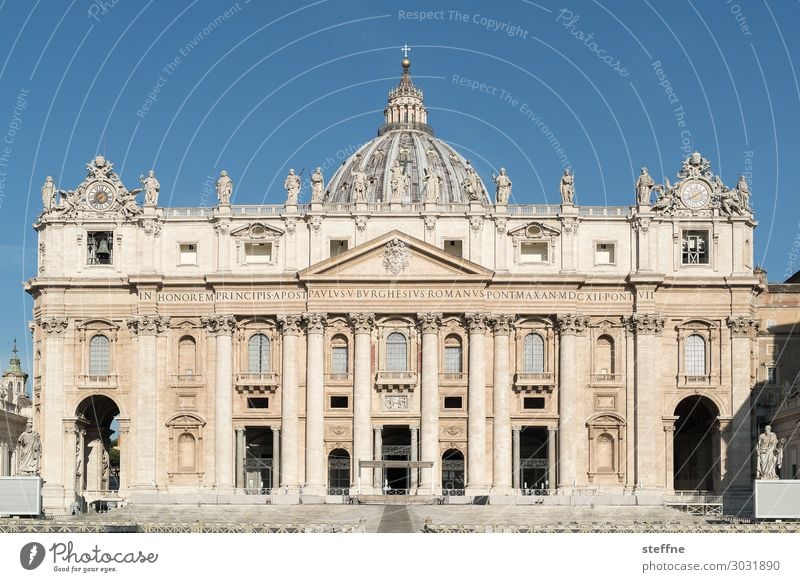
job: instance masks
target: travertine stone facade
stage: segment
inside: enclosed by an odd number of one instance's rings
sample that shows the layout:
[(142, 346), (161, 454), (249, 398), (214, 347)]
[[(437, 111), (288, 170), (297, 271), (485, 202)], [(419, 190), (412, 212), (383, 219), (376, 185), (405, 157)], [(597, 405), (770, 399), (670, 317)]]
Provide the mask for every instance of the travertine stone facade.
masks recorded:
[[(509, 175), (496, 176), (495, 202), (469, 162), (433, 134), (406, 60), (400, 86), (391, 93), (379, 137), (354, 154), (325, 185), (315, 172), (309, 204), (293, 174), (286, 179), (286, 205), (242, 205), (228, 174), (219, 177), (219, 205), (212, 208), (159, 208), (157, 178), (143, 178), (147, 203), (141, 208), (106, 160), (98, 155), (78, 189), (58, 194), (45, 184), (45, 209), (35, 226), (40, 242), (39, 273), (25, 285), (34, 299), (35, 423), (44, 443), (45, 504), (64, 509), (77, 497), (102, 497), (111, 419), (120, 425), (119, 495), (126, 499), (196, 499), (198, 495), (266, 494), (324, 499), (326, 494), (449, 494), (517, 496), (540, 488), (558, 494), (590, 489), (601, 494), (664, 494), (679, 489), (745, 492), (750, 487), (751, 397), (757, 374), (758, 295), (765, 287), (753, 268), (754, 220), (745, 183), (728, 190), (698, 153), (683, 161), (675, 184), (638, 183), (634, 207), (576, 206), (572, 199), (574, 182), (562, 183), (562, 205), (513, 204)], [(89, 463), (101, 467), (92, 487), (80, 470)], [(584, 201), (592, 196), (588, 185), (578, 185)]]

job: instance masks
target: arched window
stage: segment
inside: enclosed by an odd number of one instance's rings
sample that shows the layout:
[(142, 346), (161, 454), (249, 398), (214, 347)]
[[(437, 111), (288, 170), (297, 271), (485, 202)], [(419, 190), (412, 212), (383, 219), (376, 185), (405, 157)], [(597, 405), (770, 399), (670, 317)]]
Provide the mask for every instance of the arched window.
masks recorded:
[(408, 367), (408, 349), (406, 336), (399, 332), (391, 332), (387, 338), (386, 349), (387, 367), (387, 371), (407, 371)]
[(347, 375), (349, 368), (349, 356), (347, 339), (344, 336), (338, 335), (332, 339), (331, 346), (331, 356), (330, 371), (332, 375)]
[(542, 336), (536, 333), (530, 333), (525, 336), (523, 346), (523, 373), (539, 373), (544, 372), (544, 342)]
[(108, 375), (110, 372), (110, 340), (104, 335), (96, 335), (91, 338), (89, 345), (89, 375)]
[(192, 336), (184, 336), (179, 340), (178, 353), (178, 374), (183, 375), (190, 376), (194, 375), (196, 367), (196, 342)]
[(615, 362), (614, 343), (613, 338), (607, 335), (602, 335), (597, 339), (595, 349), (595, 373), (600, 374), (614, 374), (615, 370)]
[(444, 364), (444, 374), (461, 374), (463, 370), (462, 344), (460, 338), (455, 335), (450, 335), (445, 339)]
[(270, 372), (270, 340), (266, 335), (259, 333), (252, 336), (248, 343), (248, 373), (255, 374), (264, 374)]
[(704, 338), (698, 334), (693, 334), (686, 339), (685, 348), (685, 371), (687, 376), (706, 376), (706, 343)]
[(349, 493), (350, 481), (350, 455), (345, 449), (335, 449), (329, 454), (328, 461), (328, 493), (332, 495), (340, 495)]
[(182, 433), (178, 439), (178, 467), (181, 472), (195, 472), (195, 437), (188, 433)]

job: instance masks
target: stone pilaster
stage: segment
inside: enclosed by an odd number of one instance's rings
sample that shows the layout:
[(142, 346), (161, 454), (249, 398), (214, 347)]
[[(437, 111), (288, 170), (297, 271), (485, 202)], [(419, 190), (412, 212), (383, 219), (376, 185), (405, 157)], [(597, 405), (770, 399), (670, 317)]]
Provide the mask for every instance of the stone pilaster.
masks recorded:
[(281, 433), (280, 428), (276, 427), (271, 428), (273, 438), (272, 455), (272, 488), (275, 489), (279, 488), (280, 480), (281, 446)]
[(494, 335), (494, 358), (493, 403), (494, 418), (493, 429), (493, 481), (492, 492), (496, 494), (510, 494), (512, 485), (511, 425), (510, 414), (511, 381), (509, 368), (510, 350), (510, 336), (513, 329), (514, 315), (496, 315), (491, 318)]
[(236, 481), (235, 485), (237, 489), (244, 489), (246, 486), (245, 471), (246, 449), (246, 430), (243, 428), (238, 428), (235, 430), (236, 438)]
[(732, 417), (724, 432), (727, 436), (724, 453), (720, 450), (723, 466), (728, 468), (723, 483), (723, 490), (729, 493), (743, 496), (752, 488), (751, 459), (751, 429), (750, 418), (752, 385), (750, 355), (755, 348), (754, 342), (760, 323), (753, 318), (745, 316), (733, 316), (727, 318), (726, 322), (730, 330), (731, 338), (731, 364), (730, 371), (731, 393), (731, 411)]
[(512, 456), (513, 488), (518, 492), (521, 487), (521, 480), (520, 461), (521, 451), (520, 447), (521, 427), (516, 426), (512, 428), (512, 441), (513, 445), (512, 450)]
[(232, 491), (234, 487), (234, 451), (232, 417), (233, 412), (232, 407), (233, 392), (232, 377), (232, 335), (236, 328), (236, 321), (233, 315), (217, 315), (208, 317), (203, 317), (201, 321), (209, 333), (215, 337), (216, 347), (216, 356), (215, 369), (216, 373), (215, 392), (215, 436), (214, 441), (215, 461), (215, 487), (221, 491)]
[(302, 323), (302, 317), (298, 315), (282, 315), (278, 319), (282, 333), (283, 344), (282, 349), (282, 381), (281, 392), (282, 431), (281, 480), (281, 486), (284, 492), (295, 494), (299, 492), (300, 485), (299, 476), (299, 461), (300, 457), (299, 436), (299, 345)]
[(136, 388), (136, 415), (133, 419), (132, 436), (137, 457), (136, 468), (136, 475), (132, 477), (132, 489), (149, 491), (158, 488), (157, 477), (158, 448), (157, 435), (158, 430), (157, 423), (158, 390), (157, 375), (157, 337), (169, 326), (169, 318), (154, 314), (147, 314), (128, 318), (127, 325), (138, 345), (138, 380)]
[(479, 495), (487, 495), (489, 487), (486, 472), (486, 411), (485, 334), (487, 330), (487, 314), (481, 313), (470, 313), (465, 315), (469, 331), (469, 366), (468, 389), (468, 439), (467, 484), (468, 494)]
[(628, 321), (628, 327), (634, 334), (635, 388), (635, 441), (636, 485), (637, 490), (667, 489), (671, 484), (662, 481), (662, 476), (666, 475), (667, 458), (663, 453), (664, 431), (659, 428), (659, 422), (662, 418), (662, 406), (659, 364), (661, 355), (659, 348), (660, 335), (665, 325), (665, 318), (659, 314), (649, 313), (634, 313)]
[(548, 439), (547, 443), (548, 447), (548, 466), (547, 489), (555, 489), (557, 482), (557, 473), (556, 469), (557, 463), (557, 439), (558, 431), (556, 426), (548, 426)]
[(307, 340), (308, 344), (306, 382), (307, 387), (306, 400), (306, 434), (305, 451), (306, 469), (304, 493), (311, 495), (324, 495), (326, 478), (325, 479), (324, 428), (324, 333), (327, 317), (325, 313), (306, 313), (304, 317), (307, 328)]
[[(422, 338), (422, 359), (421, 382), (420, 456), (422, 461), (433, 461), (435, 468), (439, 463), (439, 327), (441, 323), (442, 313), (421, 313), (417, 315)], [(420, 477), (419, 488), (427, 494), (440, 488), (441, 484), (436, 482), (435, 469), (424, 468), (420, 470)]]
[[(383, 457), (382, 452), (382, 426), (378, 425), (373, 427), (374, 437), (373, 441), (374, 447), (373, 456), (374, 460), (382, 460)], [(384, 472), (376, 468), (373, 473), (373, 486), (376, 492), (381, 491), (383, 487), (383, 474)]]
[[(414, 425), (409, 427), (410, 431), (411, 454), (410, 455), (412, 463), (418, 461), (419, 457), (418, 453), (419, 447), (418, 441), (419, 427)], [(418, 484), (418, 469), (412, 468), (410, 471), (410, 494), (414, 495), (417, 494)]]
[(577, 352), (576, 347), (578, 334), (584, 334), (589, 320), (581, 314), (564, 314), (557, 317), (557, 325), (560, 336), (559, 347), (559, 419), (558, 476), (558, 489), (569, 490), (576, 486), (578, 477), (579, 439), (585, 439), (584, 420), (579, 413), (579, 403), (582, 397), (578, 383), (578, 371), (576, 365)]
[(356, 487), (360, 484), (362, 493), (369, 493), (372, 488), (372, 471), (368, 469), (360, 470), (359, 461), (373, 461), (371, 425), (371, 408), (372, 386), (371, 359), (371, 339), (374, 326), (374, 313), (352, 313), (350, 318), (354, 331), (354, 399), (353, 459)]
[[(64, 415), (63, 381), (64, 377), (64, 337), (68, 327), (68, 318), (48, 316), (40, 320), (40, 327), (44, 335), (45, 356), (44, 363), (44, 376), (41, 397), (42, 426), (38, 427), (42, 440), (42, 452), (41, 475), (45, 483), (43, 487), (43, 504), (46, 510), (51, 509), (57, 511), (66, 509), (64, 493), (64, 477), (62, 471), (63, 447), (62, 422)], [(16, 474), (16, 466), (11, 470)]]

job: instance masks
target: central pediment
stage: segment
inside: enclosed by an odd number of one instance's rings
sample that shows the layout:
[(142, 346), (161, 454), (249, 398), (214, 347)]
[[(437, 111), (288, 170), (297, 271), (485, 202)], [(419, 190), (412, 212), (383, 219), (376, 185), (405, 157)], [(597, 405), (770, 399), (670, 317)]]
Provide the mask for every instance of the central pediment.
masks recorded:
[(299, 272), (299, 278), (306, 281), (353, 280), (430, 280), (437, 281), (469, 280), (478, 281), (492, 279), (493, 271), (468, 260), (457, 257), (423, 241), (398, 230), (394, 230), (386, 234), (361, 244), (337, 256), (315, 264)]

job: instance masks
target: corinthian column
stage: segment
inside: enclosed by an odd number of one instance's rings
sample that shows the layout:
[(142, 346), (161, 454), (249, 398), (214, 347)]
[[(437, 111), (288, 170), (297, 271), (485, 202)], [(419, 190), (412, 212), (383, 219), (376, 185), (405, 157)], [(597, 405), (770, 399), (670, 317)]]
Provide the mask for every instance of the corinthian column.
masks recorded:
[(487, 327), (487, 315), (482, 313), (471, 313), (465, 315), (469, 329), (468, 427), (468, 445), (467, 488), (472, 495), (484, 495), (488, 493), (488, 482), (486, 476), (486, 421), (485, 334)]
[(580, 314), (566, 314), (557, 316), (557, 326), (560, 334), (559, 363), (559, 440), (558, 463), (558, 489), (572, 489), (577, 481), (578, 439), (586, 433), (582, 428), (578, 405), (580, 398), (576, 365), (576, 335), (585, 331), (588, 319)]
[[(41, 476), (45, 482), (43, 489), (43, 501), (45, 508), (60, 509), (65, 508), (64, 489), (64, 476), (62, 470), (63, 448), (64, 444), (62, 423), (64, 416), (64, 397), (63, 393), (64, 373), (64, 338), (68, 325), (66, 317), (43, 317), (39, 325), (45, 336), (45, 347), (44, 375), (41, 398), (42, 423), (34, 428), (41, 433), (42, 449)], [(12, 467), (11, 473), (16, 474), (16, 467)]]
[(299, 493), (299, 417), (299, 338), (301, 331), (301, 315), (285, 315), (278, 318), (282, 331), (283, 344), (282, 349), (282, 384), (281, 388), (282, 436), (282, 446), (280, 479), (283, 490), (289, 493)]
[(236, 326), (236, 321), (233, 315), (217, 315), (202, 318), (202, 323), (210, 334), (215, 336), (216, 348), (216, 356), (215, 367), (216, 371), (215, 386), (215, 436), (214, 440), (215, 462), (215, 486), (218, 490), (229, 492), (234, 489), (234, 472), (235, 468), (232, 417), (233, 413), (232, 406), (233, 393), (232, 378), (232, 335)]
[(374, 314), (368, 313), (354, 313), (349, 316), (354, 329), (354, 397), (353, 460), (355, 467), (356, 486), (360, 483), (363, 492), (371, 489), (373, 471), (369, 469), (360, 471), (359, 461), (372, 461), (371, 406), (372, 381), (371, 374), (371, 335), (374, 324)]
[[(438, 357), (439, 347), (439, 329), (442, 313), (420, 313), (418, 317), (422, 338), (421, 396), (420, 448), (422, 461), (438, 463), (439, 425), (439, 393), (438, 389), (439, 367)], [(419, 489), (427, 495), (431, 490), (437, 491), (440, 487), (440, 483), (436, 484), (435, 469), (431, 468), (422, 468)]]
[(138, 349), (138, 380), (135, 397), (136, 407), (136, 416), (133, 420), (132, 438), (135, 444), (132, 449), (136, 451), (136, 472), (132, 479), (135, 489), (150, 490), (157, 488), (157, 403), (157, 336), (169, 326), (169, 318), (153, 314), (135, 316), (128, 319), (127, 324), (132, 334), (137, 337)]
[(510, 406), (510, 395), (511, 389), (509, 367), (510, 337), (513, 327), (514, 316), (509, 315), (497, 315), (492, 318), (494, 337), (494, 359), (493, 404), (494, 419), (493, 428), (493, 493), (505, 495), (511, 493), (512, 464)]
[(323, 427), (324, 423), (324, 379), (323, 375), (324, 349), (324, 331), (326, 320), (326, 314), (316, 313), (309, 313), (304, 315), (307, 326), (307, 367), (306, 382), (307, 386), (306, 403), (306, 483), (304, 487), (304, 493), (311, 495), (323, 495), (325, 491), (325, 468)]
[[(760, 323), (749, 316), (728, 317), (727, 323), (730, 329), (732, 362), (731, 367), (731, 404), (732, 418), (726, 430), (720, 430), (713, 438), (719, 440), (719, 448), (723, 461), (720, 466), (728, 469), (722, 475), (722, 488), (725, 492), (740, 495), (748, 495), (752, 486), (752, 479), (750, 459), (751, 453), (750, 416), (749, 412), (751, 407), (750, 400), (752, 386), (750, 354), (754, 347), (754, 339)], [(728, 436), (727, 443), (723, 442), (723, 434)], [(723, 427), (728, 423), (722, 423)]]
[(634, 347), (635, 363), (635, 393), (636, 441), (635, 445), (636, 483), (637, 489), (671, 488), (671, 484), (662, 481), (666, 478), (666, 457), (662, 443), (664, 438), (662, 406), (658, 378), (658, 364), (659, 360), (658, 337), (663, 330), (665, 319), (661, 315), (649, 313), (636, 313), (631, 316), (628, 325), (630, 330), (635, 333)]

